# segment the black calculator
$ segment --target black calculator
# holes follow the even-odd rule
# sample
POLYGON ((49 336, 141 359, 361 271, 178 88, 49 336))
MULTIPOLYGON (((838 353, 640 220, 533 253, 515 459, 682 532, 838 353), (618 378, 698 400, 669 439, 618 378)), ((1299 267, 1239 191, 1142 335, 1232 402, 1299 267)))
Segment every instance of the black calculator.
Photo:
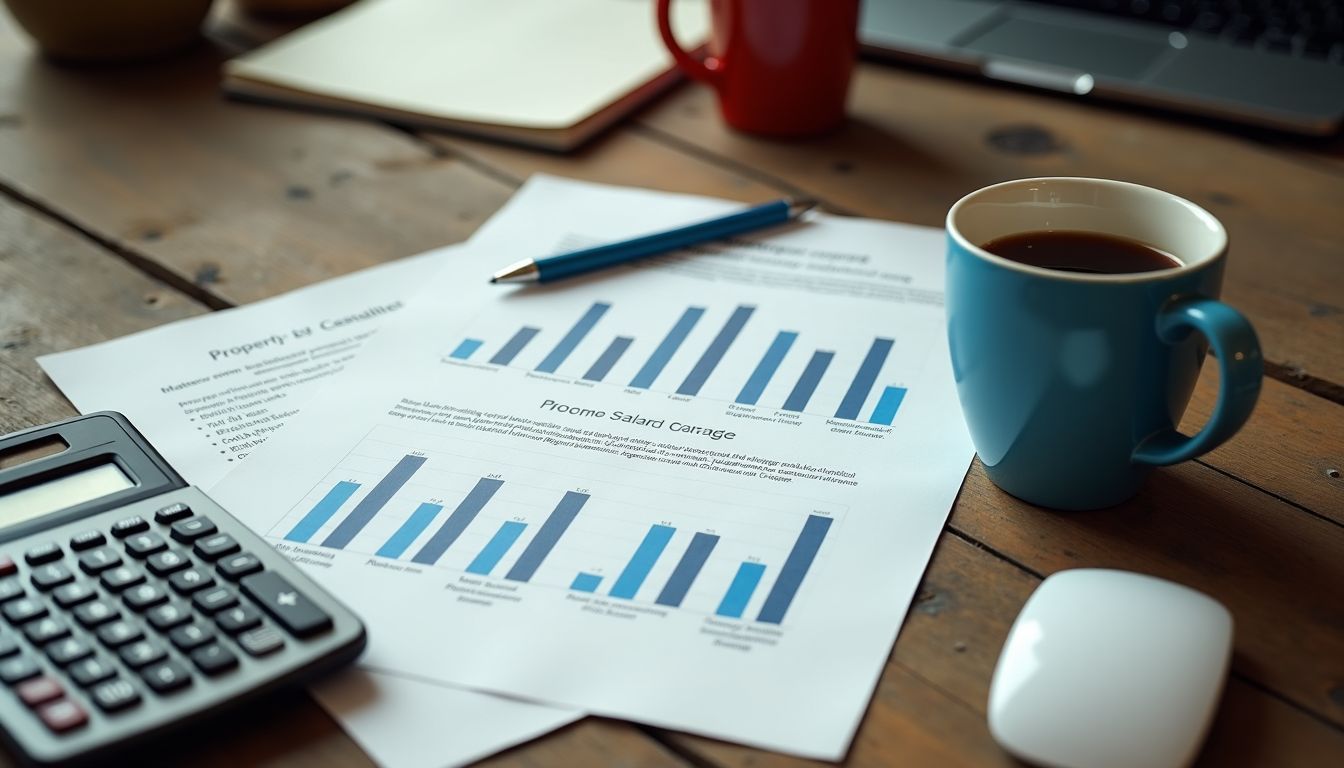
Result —
POLYGON ((11 749, 30 764, 65 765, 96 758, 260 693, 306 679, 354 660, 366 645, 365 630, 356 616, 197 488, 188 485, 120 413, 101 412, 0 437, 0 726, 11 749))

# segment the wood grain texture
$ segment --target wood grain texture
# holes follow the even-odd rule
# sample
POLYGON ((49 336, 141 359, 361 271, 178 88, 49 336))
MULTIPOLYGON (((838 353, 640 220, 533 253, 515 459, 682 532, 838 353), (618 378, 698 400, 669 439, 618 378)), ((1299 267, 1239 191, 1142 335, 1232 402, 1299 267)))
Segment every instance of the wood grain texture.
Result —
POLYGON ((668 750, 636 727, 622 722, 597 718, 589 718, 564 728, 547 737, 504 752, 479 763, 482 768, 567 768, 580 765, 595 766, 617 766, 621 768, 661 768, 687 765, 686 761, 668 750))

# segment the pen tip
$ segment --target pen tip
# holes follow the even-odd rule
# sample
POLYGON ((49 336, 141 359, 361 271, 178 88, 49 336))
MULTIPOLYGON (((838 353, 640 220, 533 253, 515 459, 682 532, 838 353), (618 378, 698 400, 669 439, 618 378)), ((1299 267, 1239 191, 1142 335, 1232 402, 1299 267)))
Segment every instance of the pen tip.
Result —
POLYGON ((493 284, 498 282, 497 278, 493 276, 489 278, 489 283, 493 284))

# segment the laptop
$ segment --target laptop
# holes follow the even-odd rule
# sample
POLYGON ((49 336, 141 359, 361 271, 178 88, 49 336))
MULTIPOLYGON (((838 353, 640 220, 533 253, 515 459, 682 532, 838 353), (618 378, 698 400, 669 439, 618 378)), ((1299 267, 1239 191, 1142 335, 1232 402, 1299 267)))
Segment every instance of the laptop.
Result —
POLYGON ((1344 0, 975 0, 863 0, 860 37, 865 53, 977 74, 990 79, 1091 98, 1123 101, 1306 135, 1329 136, 1344 125, 1344 0))

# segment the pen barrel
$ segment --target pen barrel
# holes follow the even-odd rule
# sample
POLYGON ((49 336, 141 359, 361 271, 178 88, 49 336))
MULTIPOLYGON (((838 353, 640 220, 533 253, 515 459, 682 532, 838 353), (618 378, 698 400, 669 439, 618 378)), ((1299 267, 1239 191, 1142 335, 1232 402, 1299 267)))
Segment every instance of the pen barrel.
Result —
POLYGON ((785 222, 790 218, 790 204, 786 201, 774 201, 719 218, 633 239, 535 260, 539 282, 548 282, 689 246, 738 234, 785 222))

